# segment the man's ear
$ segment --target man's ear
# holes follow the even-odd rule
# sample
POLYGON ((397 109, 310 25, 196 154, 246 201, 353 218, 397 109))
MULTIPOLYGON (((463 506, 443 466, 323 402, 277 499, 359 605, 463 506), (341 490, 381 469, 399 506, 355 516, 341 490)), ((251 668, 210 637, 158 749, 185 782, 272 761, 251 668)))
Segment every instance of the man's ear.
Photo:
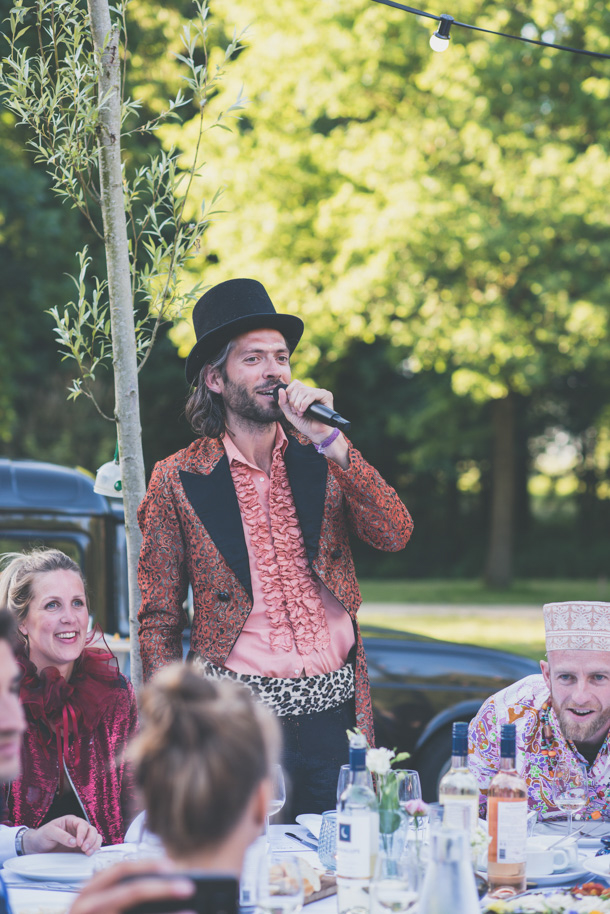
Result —
POLYGON ((550 667, 548 662, 544 660, 540 661, 541 672, 543 676, 545 684, 546 684, 550 691, 551 687, 550 672, 550 667))
POLYGON ((210 391, 220 394, 222 393, 221 380, 221 372, 216 368, 206 365, 203 370, 204 374, 204 380, 207 387, 210 391))

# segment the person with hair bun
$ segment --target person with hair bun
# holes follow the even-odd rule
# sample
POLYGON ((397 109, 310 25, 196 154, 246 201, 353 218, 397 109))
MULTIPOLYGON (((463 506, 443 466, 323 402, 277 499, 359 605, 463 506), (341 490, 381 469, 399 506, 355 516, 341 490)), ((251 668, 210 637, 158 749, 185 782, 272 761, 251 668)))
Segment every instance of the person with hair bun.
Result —
POLYGON ((147 827, 162 840, 167 857, 125 862, 99 872, 85 886, 71 908, 71 914, 121 914, 133 905, 155 901, 159 904, 169 899, 180 899, 186 912, 194 889, 188 871, 198 870, 240 877, 247 848, 262 832, 271 794, 270 767, 279 760, 280 732, 276 718, 242 685, 226 680, 216 681, 203 678, 188 665, 176 663, 157 673, 141 693, 142 728, 127 752, 134 765, 135 780, 143 797, 147 827), (153 878, 163 873, 163 881, 153 878))
POLYGON ((97 830, 104 844, 122 843, 129 819, 134 815, 131 772, 122 754, 137 729, 137 706, 132 686, 119 671, 116 659, 104 643, 99 629, 89 632, 89 616, 85 584, 80 567, 60 550, 42 549, 24 553, 10 553, 3 556, 0 578, 0 606, 6 606, 15 617, 20 643, 15 654, 21 671, 20 696, 27 722, 22 753, 22 774, 5 789, 5 823, 20 826, 15 840, 17 853, 29 853, 40 827, 56 819, 85 820, 97 830))
POLYGON ((216 681, 203 678, 188 665, 173 664, 158 673, 141 694, 142 728, 128 752, 134 766, 134 779, 142 795, 148 829, 160 838, 169 857, 182 866, 240 875, 246 849, 262 833, 271 793, 270 767, 279 760, 280 744, 279 726, 273 715, 252 697, 248 689, 228 680, 216 681))

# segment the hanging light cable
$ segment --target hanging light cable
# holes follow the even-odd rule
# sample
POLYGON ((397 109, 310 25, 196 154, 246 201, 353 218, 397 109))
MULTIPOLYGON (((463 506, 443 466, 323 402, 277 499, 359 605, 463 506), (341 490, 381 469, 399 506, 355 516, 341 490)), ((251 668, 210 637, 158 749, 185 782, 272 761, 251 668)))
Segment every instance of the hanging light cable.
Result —
POLYGON ((484 28, 457 21, 447 14, 437 15, 390 0, 373 0, 377 2, 413 14, 441 22, 439 27, 432 37, 430 42, 432 47, 432 38, 438 39, 439 45, 435 50, 445 50, 448 45, 449 31, 452 25, 472 30, 520 41, 531 44, 556 49, 603 59, 610 59, 610 54, 574 48, 554 43, 537 40, 484 28), (446 34, 441 34, 442 23, 448 21, 446 34), (444 42, 441 48, 440 41, 444 42))

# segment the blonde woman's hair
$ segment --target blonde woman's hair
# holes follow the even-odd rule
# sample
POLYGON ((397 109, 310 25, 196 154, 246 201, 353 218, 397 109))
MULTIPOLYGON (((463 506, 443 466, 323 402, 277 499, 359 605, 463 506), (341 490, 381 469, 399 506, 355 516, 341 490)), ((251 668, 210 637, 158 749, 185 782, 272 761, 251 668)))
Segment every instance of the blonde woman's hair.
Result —
MULTIPOLYGON (((6 553, 0 556, 0 606, 5 606, 12 612, 18 625, 22 624, 27 616, 33 593, 35 581, 38 575, 61 570, 71 571, 77 573, 86 588, 83 573, 79 565, 63 552, 55 549, 35 549, 22 553, 6 553)), ((19 637, 23 640, 23 635, 19 632, 19 637)))
POLYGON ((255 700, 246 688, 228 680, 217 681, 204 678, 187 665, 174 664, 160 671, 142 691, 140 704, 142 726, 128 753, 134 765, 135 780, 143 796, 148 828, 159 836, 172 856, 179 857, 222 841, 227 838, 239 822, 255 789, 270 773, 270 767, 278 758, 280 743, 279 725, 271 713, 255 700))

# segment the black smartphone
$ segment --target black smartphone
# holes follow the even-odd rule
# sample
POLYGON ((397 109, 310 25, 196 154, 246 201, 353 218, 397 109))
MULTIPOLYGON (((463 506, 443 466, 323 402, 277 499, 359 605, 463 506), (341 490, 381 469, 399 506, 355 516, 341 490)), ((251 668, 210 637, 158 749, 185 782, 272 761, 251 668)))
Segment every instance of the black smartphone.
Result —
POLYGON ((145 878, 153 878, 166 881, 173 879, 177 876, 186 877, 194 883, 195 889, 193 896, 182 898, 169 898, 165 901, 161 899, 139 903, 125 910, 124 914, 168 914, 186 910, 193 911, 197 914, 239 914, 239 884, 237 879, 231 876, 210 874, 199 871, 182 871, 174 875, 156 872, 135 874, 125 877, 124 882, 145 878))

